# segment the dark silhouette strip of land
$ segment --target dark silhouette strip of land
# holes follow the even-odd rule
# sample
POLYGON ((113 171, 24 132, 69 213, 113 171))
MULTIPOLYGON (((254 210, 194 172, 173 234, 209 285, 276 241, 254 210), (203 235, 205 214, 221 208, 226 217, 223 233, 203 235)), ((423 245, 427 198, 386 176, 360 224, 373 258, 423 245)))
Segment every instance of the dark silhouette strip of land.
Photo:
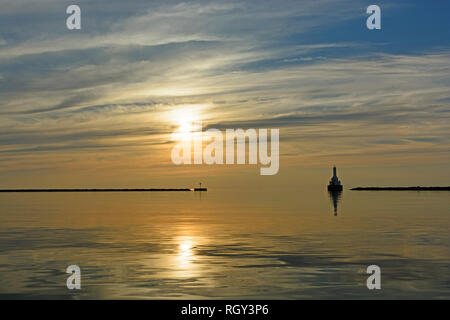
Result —
POLYGON ((426 187, 417 186, 413 187, 358 187, 350 189, 350 190, 363 191, 384 191, 382 190, 391 191, 450 191, 450 186, 438 187, 426 187))
MULTIPOLYGON (((162 188, 153 188, 149 189, 145 188, 135 189, 110 189, 107 188, 103 189, 1 189, 0 192, 153 192, 162 191, 160 192, 167 191, 198 191, 193 189, 187 188, 170 188, 166 189, 162 188)), ((202 191, 206 191, 206 188, 202 188, 201 192, 202 191)))

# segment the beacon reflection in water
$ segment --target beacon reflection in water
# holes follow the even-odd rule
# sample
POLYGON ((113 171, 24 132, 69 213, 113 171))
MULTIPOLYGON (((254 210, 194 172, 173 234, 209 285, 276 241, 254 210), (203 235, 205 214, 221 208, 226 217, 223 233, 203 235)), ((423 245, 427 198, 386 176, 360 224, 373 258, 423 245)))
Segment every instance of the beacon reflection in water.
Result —
POLYGON ((342 197, 342 191, 328 191, 329 193, 330 198, 333 204, 334 210, 334 216, 337 216, 338 212, 338 205, 342 197))

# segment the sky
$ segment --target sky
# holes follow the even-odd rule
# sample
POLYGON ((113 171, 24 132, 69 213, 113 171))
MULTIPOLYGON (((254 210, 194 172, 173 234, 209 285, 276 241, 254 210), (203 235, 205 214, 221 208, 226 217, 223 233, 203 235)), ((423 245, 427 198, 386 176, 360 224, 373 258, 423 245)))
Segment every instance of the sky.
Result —
POLYGON ((426 1, 299 0, 295 1, 196 1, 100 0, 92 1, 40 0, 0 1, 0 187, 61 187, 184 186, 202 181, 213 186, 234 185, 239 182, 269 187, 302 183, 326 184, 331 174, 331 166, 336 164, 345 185, 376 184, 449 185, 450 171, 450 89, 450 3, 444 0, 426 1), (278 175, 262 177, 255 165, 174 165, 171 160, 172 133, 188 121, 202 121, 206 128, 280 128, 280 169, 278 175), (368 30, 366 9, 371 3, 381 6, 381 30, 368 30), (68 30, 66 8, 73 3, 81 7, 81 30, 68 30))

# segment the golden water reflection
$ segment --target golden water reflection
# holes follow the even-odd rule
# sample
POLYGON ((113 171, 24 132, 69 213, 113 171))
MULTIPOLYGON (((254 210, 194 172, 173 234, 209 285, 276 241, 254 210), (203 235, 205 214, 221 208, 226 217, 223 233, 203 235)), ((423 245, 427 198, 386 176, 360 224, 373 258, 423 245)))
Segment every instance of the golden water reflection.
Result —
POLYGON ((189 193, 46 194, 0 194, 2 206, 0 213, 0 287, 0 297, 45 298, 67 298, 65 267, 72 264, 80 265, 83 276, 83 290, 68 297, 108 299, 145 298, 193 298, 269 299, 334 298, 371 298, 365 286, 365 274, 360 272, 369 264, 378 263, 384 270, 382 297, 418 298, 449 297, 450 289, 442 274, 448 274, 450 262, 450 222, 447 193, 359 193, 345 192, 345 202, 339 203, 339 215, 330 216, 334 203, 330 203, 327 191, 323 189, 300 192, 294 190, 276 194, 250 190, 226 192, 210 191, 200 199, 199 194, 189 193))
POLYGON ((195 241, 193 237, 183 236, 176 239, 178 246, 176 255, 177 271, 178 276, 186 277, 190 277, 194 276, 196 272, 195 261, 197 259, 194 253, 195 241))

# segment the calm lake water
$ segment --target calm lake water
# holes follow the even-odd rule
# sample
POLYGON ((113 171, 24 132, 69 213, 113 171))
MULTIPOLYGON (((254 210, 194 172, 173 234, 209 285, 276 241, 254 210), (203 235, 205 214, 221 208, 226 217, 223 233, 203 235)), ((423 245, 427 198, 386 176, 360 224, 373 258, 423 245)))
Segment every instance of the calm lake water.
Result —
POLYGON ((65 299, 321 299, 437 298, 450 299, 450 192, 345 191, 340 196, 336 216, 333 207, 333 200, 324 188, 312 188, 304 191, 286 189, 274 194, 268 191, 211 189, 207 192, 65 193, 0 193, 0 298, 65 299), (81 290, 67 290, 65 268, 74 264, 81 267, 81 290), (366 267, 373 264, 381 267, 381 290, 368 290, 366 286, 366 267))

